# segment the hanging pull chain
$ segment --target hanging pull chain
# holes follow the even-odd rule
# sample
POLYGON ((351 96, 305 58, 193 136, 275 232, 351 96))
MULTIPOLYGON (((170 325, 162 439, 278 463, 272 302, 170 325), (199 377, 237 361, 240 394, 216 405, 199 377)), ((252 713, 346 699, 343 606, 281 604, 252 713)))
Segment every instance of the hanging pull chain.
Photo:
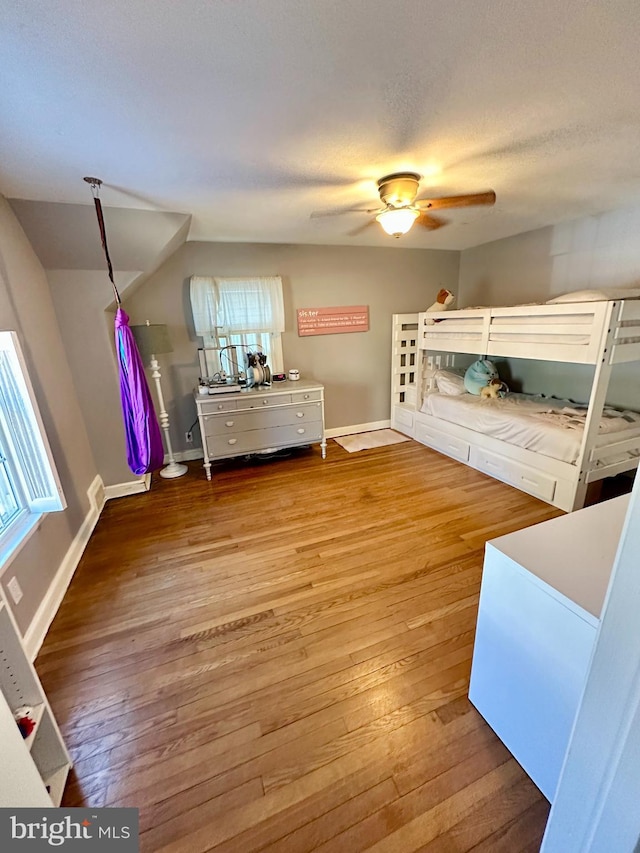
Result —
POLYGON ((101 202, 99 197, 100 187, 103 183, 100 179, 92 177, 84 177, 84 181, 88 183, 91 187, 99 226, 101 241, 107 264, 109 277, 112 284, 115 300, 118 306, 121 307, 121 299, 114 280, 113 269, 108 249, 105 225, 104 220, 101 202))

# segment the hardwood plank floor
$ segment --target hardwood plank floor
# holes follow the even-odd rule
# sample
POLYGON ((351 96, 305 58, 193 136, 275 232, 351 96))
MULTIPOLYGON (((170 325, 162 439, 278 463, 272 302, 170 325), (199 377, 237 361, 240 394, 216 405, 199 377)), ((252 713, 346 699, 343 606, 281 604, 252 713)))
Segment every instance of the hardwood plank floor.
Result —
POLYGON ((537 850, 548 813, 546 801, 466 699, 485 540, 561 514, 557 510, 413 442, 350 454, 331 441, 326 461, 315 447, 276 460, 214 464, 212 483, 206 482, 200 463, 190 463, 188 475, 176 481, 154 477, 150 493, 108 502, 35 664, 76 764, 63 799, 66 805, 139 807, 142 851, 277 853, 388 851, 440 853, 537 850))

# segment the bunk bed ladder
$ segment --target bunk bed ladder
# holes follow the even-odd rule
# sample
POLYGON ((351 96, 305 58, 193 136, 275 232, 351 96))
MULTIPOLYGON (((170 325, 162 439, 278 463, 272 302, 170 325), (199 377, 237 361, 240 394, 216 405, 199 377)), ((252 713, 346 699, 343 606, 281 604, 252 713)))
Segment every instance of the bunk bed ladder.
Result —
POLYGON ((579 473, 573 508, 578 509, 584 506, 589 481, 588 477, 591 463, 591 451, 598 435, 600 422, 602 417, 612 371, 611 351, 615 341, 616 331, 616 323, 612 322, 612 317, 618 306, 619 302, 612 302, 607 307, 606 321, 603 325, 603 338, 600 351, 602 355, 595 368, 588 408, 580 450, 576 462, 576 467, 579 473))
POLYGON ((391 422, 391 427, 409 436, 413 436, 414 426, 414 417, 417 401, 418 347, 418 313, 407 314, 393 314, 392 321, 391 422))

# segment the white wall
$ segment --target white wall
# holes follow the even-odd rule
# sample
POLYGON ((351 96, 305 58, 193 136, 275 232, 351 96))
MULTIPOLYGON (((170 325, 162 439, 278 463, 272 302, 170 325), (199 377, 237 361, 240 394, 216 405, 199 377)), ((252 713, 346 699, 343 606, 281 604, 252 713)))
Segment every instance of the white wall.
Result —
POLYGON ((418 311, 430 305, 441 287, 457 290, 459 252, 391 248, 190 242, 185 244, 123 303, 133 323, 167 323, 174 352, 161 358, 163 390, 170 418, 174 450, 186 450, 184 435, 197 417, 192 393, 198 379, 197 347, 202 343, 194 334, 189 299, 189 277, 193 275, 234 276, 249 275, 282 275, 286 328, 283 338, 284 369, 298 368, 303 376, 325 383, 325 412, 327 429, 388 420, 390 415, 391 314, 418 311), (297 333, 295 309, 304 308, 368 304, 371 327, 368 332, 299 338, 297 333))
MULTIPOLYGON (((111 285, 106 272, 91 270, 49 270, 47 274, 52 297, 80 406, 82 411, 97 467, 105 486, 117 486, 138 480, 127 465, 124 427, 121 412, 118 369, 114 343, 114 326, 115 306, 111 285)), ((117 287, 121 293, 140 273, 115 273, 117 287)))
POLYGON ((26 359, 28 368, 68 505, 63 512, 47 514, 40 525, 3 574, 0 566, 1 581, 4 587, 11 577, 16 576, 25 595, 20 603, 13 608, 20 628, 25 631, 45 596, 61 564, 83 524, 90 507, 87 491, 97 473, 96 467, 66 357, 45 273, 22 229, 4 198, 0 197, 0 328, 17 331, 26 359))
MULTIPOLYGON (((557 295, 575 290, 640 286, 640 207, 631 207, 583 218, 533 231, 464 251, 460 258, 459 307, 474 305, 511 305, 545 301, 557 295)), ((514 388, 531 393, 543 392, 582 401, 588 400, 593 368, 512 359, 510 367, 514 388)), ((640 372, 635 365, 621 365, 615 369, 608 398, 609 403, 640 409, 640 372)))

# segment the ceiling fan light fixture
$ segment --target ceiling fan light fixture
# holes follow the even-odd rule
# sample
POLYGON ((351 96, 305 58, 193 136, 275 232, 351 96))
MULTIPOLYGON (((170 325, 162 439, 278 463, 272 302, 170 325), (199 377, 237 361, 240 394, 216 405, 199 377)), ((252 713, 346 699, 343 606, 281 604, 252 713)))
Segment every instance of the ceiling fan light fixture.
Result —
POLYGON ((390 208, 381 212, 375 217, 386 233, 397 238, 408 232, 420 214, 417 209, 408 207, 402 208, 390 208))

